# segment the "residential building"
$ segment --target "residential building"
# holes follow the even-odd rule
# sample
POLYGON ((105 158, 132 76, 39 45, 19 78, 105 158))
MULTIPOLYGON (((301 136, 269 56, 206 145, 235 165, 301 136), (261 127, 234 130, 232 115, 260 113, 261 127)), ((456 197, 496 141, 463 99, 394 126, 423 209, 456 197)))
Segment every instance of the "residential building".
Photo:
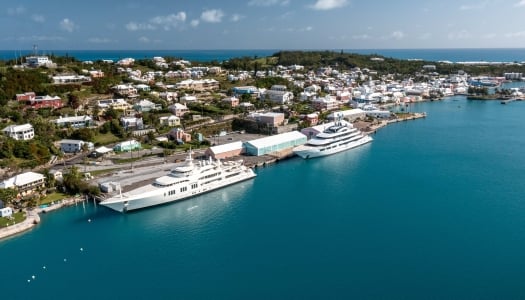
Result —
POLYGON ((286 104, 290 103, 293 99, 294 97, 293 93, 287 91, 279 90, 274 90, 270 89, 265 92, 265 99, 278 104, 286 104))
POLYGON ((56 96, 48 96, 50 95, 42 96, 36 96, 34 92, 27 92, 23 94, 16 94, 16 101, 25 103, 28 108, 38 109, 43 108, 59 108, 63 107, 63 103, 60 97, 56 96))
POLYGON ((6 189, 7 188, 12 188, 18 191, 19 195, 24 196, 29 194, 37 190, 37 189, 45 187, 45 178, 43 174, 32 172, 24 172, 26 173, 19 174, 15 176, 0 182, 0 188, 6 189))
POLYGON ((312 101, 312 105, 314 109, 323 111, 330 110, 335 110, 339 108, 340 104, 340 102, 336 100, 332 97, 328 95, 328 96, 321 98, 317 98, 312 101))
POLYGON ((90 142, 87 142, 80 140, 62 139, 64 140, 59 141, 60 149, 62 152, 67 153, 77 153, 82 151, 84 146, 86 147, 86 150, 93 150, 94 148, 94 144, 90 142))
POLYGON ((169 115, 171 116, 163 116, 159 118, 160 125, 172 127, 176 126, 180 126, 181 123, 180 118, 174 115, 169 115))
POLYGON ((157 104, 154 103, 146 99, 143 99, 133 105, 133 108, 138 112, 147 112, 161 109, 161 105, 157 104))
POLYGON ((174 103, 174 104, 168 107, 168 108, 175 116, 180 117, 185 116, 183 115, 189 112, 189 111, 188 107, 186 105, 178 103, 174 103))
POLYGON ((120 122, 121 120, 121 125, 126 129, 143 129, 144 127, 143 120, 142 118, 132 117, 121 117, 120 122))
POLYGON ((30 57, 26 57, 26 62, 29 67, 51 66, 53 63, 49 58, 48 56, 28 56, 30 57))
POLYGON ((93 121, 92 117, 85 115, 80 116, 64 117, 59 117, 59 119, 52 120, 51 122, 55 123, 58 127, 63 127, 82 128, 89 127, 93 126, 93 121))
POLYGON ((183 142, 190 142, 191 140, 191 134, 184 132, 184 130, 180 128, 174 128, 168 133, 168 137, 180 143, 183 142))
POLYGON ((259 123, 264 124, 270 127, 276 127, 284 124, 285 117, 284 113, 266 112, 268 113, 254 113, 250 115, 250 117, 259 123))
POLYGON ((136 150, 140 150, 141 148, 141 143, 135 140, 129 140, 131 141, 126 141, 116 144, 113 149, 116 152, 126 152, 136 150))
POLYGON ((34 129, 32 125, 28 123, 27 124, 19 125, 12 125, 8 126, 2 130, 5 135, 16 140, 29 140, 33 139, 34 135, 34 129))
POLYGON ((253 86, 241 86, 239 87, 234 87, 232 90, 235 95, 241 95, 245 94, 257 96, 259 95, 259 90, 257 87, 253 86))
POLYGON ((221 101, 229 106, 233 108, 233 107, 237 107, 239 104, 239 98, 238 98, 234 96, 230 96, 232 97, 227 97, 222 99, 221 101))

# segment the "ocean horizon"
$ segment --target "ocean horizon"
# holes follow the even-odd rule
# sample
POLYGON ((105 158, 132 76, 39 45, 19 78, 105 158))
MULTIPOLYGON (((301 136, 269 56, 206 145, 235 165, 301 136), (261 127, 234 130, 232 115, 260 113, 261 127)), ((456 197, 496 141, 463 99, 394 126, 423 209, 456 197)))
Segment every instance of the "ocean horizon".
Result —
MULTIPOLYGON (((329 51, 360 54, 367 55, 379 55, 392 58, 401 59, 417 59, 436 62, 440 61, 461 62, 476 61, 499 62, 525 62, 525 48, 429 48, 427 49, 417 48, 415 49, 299 49, 228 49, 206 50, 89 50, 47 50, 41 49, 37 51, 37 55, 46 55, 69 56, 81 61, 111 60, 116 61, 123 58, 132 58, 137 59, 152 58, 155 56, 169 56, 199 62, 223 61, 237 57, 261 57, 270 56, 275 53, 281 51, 329 51)), ((33 50, 0 50, 0 60, 9 60, 33 54, 33 50)))

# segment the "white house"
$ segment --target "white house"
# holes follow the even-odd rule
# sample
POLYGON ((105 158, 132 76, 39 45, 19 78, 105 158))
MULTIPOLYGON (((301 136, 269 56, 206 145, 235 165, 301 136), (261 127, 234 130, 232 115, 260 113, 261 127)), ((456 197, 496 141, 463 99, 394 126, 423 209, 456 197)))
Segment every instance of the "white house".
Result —
POLYGON ((93 121, 92 117, 85 115, 81 115, 83 116, 62 117, 58 119, 57 119, 50 121, 54 123, 59 127, 63 127, 68 126, 74 128, 80 128, 89 127, 93 125, 93 121))
POLYGON ((162 125, 172 127, 181 125, 180 124, 180 118, 174 115, 169 115, 171 116, 163 116, 159 118, 160 124, 162 125))
POLYGON ((139 129, 143 129, 144 127, 143 121, 142 118, 130 117, 122 117, 121 120, 120 118, 122 126, 126 129, 130 128, 139 129))
POLYGON ((1 208, 0 211, 0 217, 8 217, 12 216, 13 212, 12 208, 10 207, 4 207, 6 208, 1 208))
POLYGON ((11 125, 7 127, 2 130, 5 135, 12 138, 16 140, 29 140, 33 139, 34 135, 34 129, 32 125, 28 123, 27 124, 19 125, 11 125))
POLYGON ((0 188, 6 189, 7 188, 16 188, 21 195, 29 194, 30 193, 38 188, 45 186, 45 178, 43 174, 32 172, 28 172, 20 174, 0 182, 0 188))
POLYGON ((87 149, 88 150, 93 150, 94 146, 94 144, 90 142, 85 142, 81 140, 64 139, 59 142, 61 151, 65 153, 77 153, 82 151, 84 146, 85 144, 87 149))
POLYGON ((172 113, 178 117, 180 117, 187 113, 189 110, 187 106, 183 104, 178 103, 174 103, 174 104, 168 107, 168 108, 172 113))

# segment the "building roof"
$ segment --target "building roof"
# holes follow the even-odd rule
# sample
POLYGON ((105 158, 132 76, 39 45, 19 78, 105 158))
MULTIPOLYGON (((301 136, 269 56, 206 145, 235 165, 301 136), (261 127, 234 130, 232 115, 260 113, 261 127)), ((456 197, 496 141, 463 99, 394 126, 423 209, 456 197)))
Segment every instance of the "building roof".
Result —
POLYGON ((64 139, 59 141, 59 144, 81 144, 85 143, 85 142, 81 140, 65 139, 64 139))
POLYGON ((8 126, 3 129, 4 132, 16 132, 29 130, 33 129, 33 126, 31 124, 27 123, 28 124, 16 125, 12 125, 8 126))
POLYGON ((210 151, 211 151, 215 154, 229 152, 229 151, 238 150, 243 148, 243 142, 241 141, 238 141, 234 142, 210 147, 210 151))
POLYGON ((296 131, 293 131, 289 132, 276 135, 266 137, 246 142, 249 144, 257 148, 262 148, 278 144, 289 141, 291 141, 299 139, 306 139, 306 136, 300 132, 296 131))
POLYGON ((16 186, 20 186, 34 182, 44 179, 44 175, 40 174, 41 173, 30 172, 26 172, 7 179, 3 181, 0 185, 1 186, 5 188, 8 188, 16 186))

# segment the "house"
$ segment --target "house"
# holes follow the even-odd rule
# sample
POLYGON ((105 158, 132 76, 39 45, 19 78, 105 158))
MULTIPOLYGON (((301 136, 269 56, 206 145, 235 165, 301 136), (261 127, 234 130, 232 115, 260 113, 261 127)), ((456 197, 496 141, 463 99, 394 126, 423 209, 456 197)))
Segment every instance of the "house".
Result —
POLYGON ((120 122, 121 120, 121 125, 126 129, 132 129, 130 128, 137 129, 143 129, 144 127, 143 121, 142 118, 130 117, 121 117, 120 122))
POLYGON ((29 140, 33 139, 34 135, 34 129, 32 125, 28 123, 27 124, 19 125, 12 125, 8 126, 2 130, 5 135, 12 138, 16 140, 29 140))
POLYGON ((141 100, 132 107, 138 112, 147 112, 157 110, 161 108, 160 105, 158 105, 146 99, 142 99, 144 100, 141 100))
POLYGON ((259 123, 264 124, 270 127, 276 127, 284 124, 285 117, 284 113, 280 113, 269 112, 265 113, 254 113, 250 115, 250 117, 259 123))
POLYGON ((169 115, 171 116, 163 116, 159 118, 160 125, 172 127, 181 125, 180 118, 174 115, 169 115))
POLYGON ((113 149, 116 152, 125 152, 135 150, 140 150, 141 148, 141 143, 135 140, 129 140, 131 141, 126 141, 116 144, 113 149))
POLYGON ((59 76, 54 76, 52 77, 54 85, 55 84, 60 84, 79 83, 86 83, 91 82, 91 77, 82 75, 57 75, 59 76))
POLYGON ((112 108, 116 110, 120 110, 124 111, 132 109, 132 107, 128 102, 121 98, 117 98, 119 99, 109 99, 99 100, 97 105, 102 111, 106 110, 111 107, 112 108))
POLYGON ((112 89, 115 93, 125 97, 135 97, 139 94, 138 93, 137 89, 133 86, 129 84, 128 85, 122 84, 112 87, 112 89))
POLYGON ((33 192, 39 188, 45 187, 45 178, 43 174, 32 172, 26 172, 7 179, 0 182, 0 188, 4 189, 9 188, 17 189, 20 195, 24 196, 33 192))
POLYGON ((59 181, 63 180, 63 174, 62 170, 58 169, 51 169, 53 170, 49 170, 49 173, 55 180, 59 181))
POLYGON ((47 57, 49 56, 29 56, 27 57, 26 58, 26 62, 29 67, 52 66, 53 64, 52 60, 51 60, 47 57))
POLYGON ((174 128, 168 133, 168 137, 180 143, 181 142, 190 142, 191 140, 191 134, 186 133, 183 129, 179 128, 174 128))
POLYGON ((230 97, 227 97, 222 99, 221 101, 229 106, 233 108, 233 107, 237 107, 239 104, 239 98, 238 98, 234 96, 230 97))
POLYGON ((314 109, 323 111, 328 110, 334 110, 339 108, 340 102, 337 101, 332 97, 328 95, 325 97, 321 98, 317 98, 312 101, 312 105, 314 109))
POLYGON ((168 108, 175 116, 180 117, 189 112, 189 110, 186 105, 178 103, 176 103, 168 107, 168 108))
POLYGON ((294 97, 293 93, 287 91, 279 90, 274 90, 270 89, 265 92, 265 99, 278 104, 286 104, 292 101, 294 97))
POLYGON ((45 108, 59 108, 63 107, 63 104, 61 98, 57 96, 52 97, 48 95, 44 96, 36 96, 34 92, 29 92, 22 94, 17 94, 15 99, 19 102, 23 102, 30 108, 36 109, 45 108))
POLYGON ((259 90, 257 87, 253 86, 241 86, 239 87, 234 87, 232 90, 235 95, 241 95, 245 94, 257 96, 259 94, 259 90))
POLYGON ((67 153, 77 153, 82 151, 85 146, 87 150, 91 150, 94 148, 94 144, 90 142, 85 142, 81 140, 62 139, 64 140, 59 141, 60 149, 62 152, 67 153))
POLYGON ((55 123, 58 127, 63 127, 82 128, 89 127, 93 126, 93 121, 92 117, 85 115, 80 116, 64 117, 59 117, 59 119, 52 120, 51 122, 55 123))
POLYGON ((13 211, 11 207, 6 207, 4 208, 0 208, 0 217, 11 217, 13 213, 13 211))

